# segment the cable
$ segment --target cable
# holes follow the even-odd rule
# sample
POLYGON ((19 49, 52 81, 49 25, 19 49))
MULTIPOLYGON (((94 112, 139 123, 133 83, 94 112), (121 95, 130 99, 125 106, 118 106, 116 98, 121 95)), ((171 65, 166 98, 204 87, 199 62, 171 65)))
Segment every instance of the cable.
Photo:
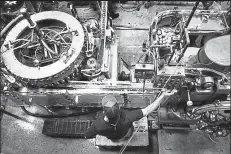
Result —
POLYGON ((21 109, 27 114, 31 116, 43 118, 62 118, 75 116, 79 116, 88 114, 93 113, 100 111, 101 111, 101 107, 100 109, 94 109, 90 111, 84 112, 80 112, 69 114, 52 115, 45 115, 36 113, 32 113, 29 111, 23 106, 21 106, 21 109))
MULTIPOLYGON (((31 35, 31 33, 25 36, 27 39, 18 39, 13 42, 23 41, 27 41, 28 42, 24 43, 17 47, 12 48, 10 48, 14 50, 25 47, 27 45, 31 42, 33 41, 33 30, 31 35), (28 41, 29 37, 31 37, 30 41, 29 39, 28 41)), ((45 34, 48 36, 47 34, 51 33, 51 32, 55 33, 55 37, 57 34, 64 43, 63 46, 64 44, 66 45, 70 48, 69 44, 68 44, 60 34, 61 33, 59 33, 52 29, 48 29, 48 27, 44 27, 40 29, 46 31, 47 31, 49 32, 45 34)), ((34 59, 37 59, 23 54, 22 54, 21 50, 20 52, 22 55, 22 56, 36 60, 34 59)), ((49 26, 49 28, 60 28, 62 27, 54 26, 49 26)), ((7 50, 2 52, 1 54, 9 50, 9 49, 7 50)), ((53 39, 49 37, 51 40, 53 39)), ((60 56, 62 53, 59 54, 59 55, 60 56)), ((64 27, 63 31, 65 29, 64 27)), ((37 52, 37 49, 36 50, 37 52)))
MULTIPOLYGON (((54 30, 52 29, 44 29, 42 30, 52 31, 58 35, 59 35, 59 36, 61 39, 70 49, 74 50, 76 49, 72 47, 68 45, 68 44, 61 35, 62 34, 60 34, 54 30)), ((65 52, 65 50, 59 54, 60 55, 65 52)))
POLYGON ((208 134, 209 139, 213 142, 216 143, 218 143, 212 139, 210 134, 208 134))
POLYGON ((134 137, 135 133, 137 133, 140 127, 140 125, 139 125, 136 130, 133 134, 128 141, 121 149, 119 153, 120 154, 122 154, 125 150, 128 145, 133 137, 134 137))
POLYGON ((4 51, 2 51, 3 49, 3 45, 1 49, 1 50, 2 52, 0 54, 2 54, 12 49, 14 50, 17 49, 21 48, 29 44, 30 42, 30 40, 22 39, 18 39, 13 42, 17 42, 19 40, 27 41, 27 42, 15 48, 7 49, 4 51))
MULTIPOLYGON (((127 145, 124 145, 121 149, 119 153, 122 154, 130 142, 131 140, 134 136, 137 131, 138 133, 139 128, 139 126, 137 129, 133 134, 126 144, 127 145)), ((168 82, 171 78, 172 76, 178 68, 178 65, 181 63, 177 63, 175 71, 172 73, 166 82, 162 89, 164 89, 164 88, 168 82)), ((156 100, 158 98, 161 93, 161 92, 157 95, 156 100)), ((158 112, 159 108, 160 108, 160 103, 159 106, 157 110, 157 111, 153 111, 156 112, 158 112)))
POLYGON ((68 45, 70 48, 71 46, 70 47, 64 39, 59 33, 52 29, 41 29, 43 30, 52 31, 58 35, 59 35, 63 42, 67 44, 65 45, 68 45))
POLYGON ((23 54, 21 50, 19 53, 24 57, 30 58, 31 59, 36 60, 36 58, 32 57, 30 57, 26 55, 23 54))

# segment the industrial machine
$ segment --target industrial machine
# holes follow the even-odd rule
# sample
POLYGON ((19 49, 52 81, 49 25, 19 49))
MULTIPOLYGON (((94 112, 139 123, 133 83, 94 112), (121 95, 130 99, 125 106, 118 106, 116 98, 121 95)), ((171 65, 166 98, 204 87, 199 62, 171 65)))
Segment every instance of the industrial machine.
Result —
POLYGON ((101 99, 107 94, 113 94, 119 101, 122 108, 127 109, 143 108, 154 101, 162 89, 177 90, 176 94, 161 104, 152 117, 148 117, 149 130, 165 129, 176 127, 184 127, 203 130, 210 134, 214 134, 219 137, 226 136, 230 133, 230 33, 230 28, 226 20, 230 12, 209 10, 196 10, 199 1, 194 5, 193 10, 169 10, 158 13, 154 18, 150 26, 148 40, 144 40, 142 51, 143 55, 136 64, 130 67, 128 75, 120 69, 125 65, 118 53, 118 38, 112 27, 112 23, 107 13, 107 2, 102 0, 100 21, 92 18, 82 22, 78 21, 75 16, 59 11, 44 11, 31 14, 24 7, 20 12, 24 19, 17 22, 8 32, 1 47, 1 90, 4 95, 15 102, 26 112, 26 106, 34 104, 42 105, 50 110, 56 107, 65 107, 69 109, 76 107, 81 108, 82 112, 92 111, 101 108, 101 99))

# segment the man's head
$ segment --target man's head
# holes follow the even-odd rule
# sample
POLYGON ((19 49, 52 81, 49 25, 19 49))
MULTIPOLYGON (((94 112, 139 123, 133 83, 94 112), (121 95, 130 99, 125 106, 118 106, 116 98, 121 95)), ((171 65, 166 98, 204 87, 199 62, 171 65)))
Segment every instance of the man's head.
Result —
POLYGON ((112 122, 116 120, 119 114, 119 106, 115 97, 111 95, 106 95, 102 100, 102 104, 104 112, 105 116, 106 115, 110 122, 112 122))

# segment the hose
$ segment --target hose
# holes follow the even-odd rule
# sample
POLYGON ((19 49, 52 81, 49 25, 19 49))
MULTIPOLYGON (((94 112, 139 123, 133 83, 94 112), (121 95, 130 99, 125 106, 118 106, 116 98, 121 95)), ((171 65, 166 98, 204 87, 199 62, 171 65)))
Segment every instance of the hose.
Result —
POLYGON ((21 106, 21 109, 27 114, 31 116, 42 118, 62 118, 75 116, 79 116, 88 114, 97 112, 101 110, 101 108, 97 109, 94 109, 90 111, 84 112, 80 112, 69 114, 52 115, 45 115, 36 113, 32 113, 29 111, 23 106, 21 106))
POLYGON ((15 24, 17 22, 21 20, 23 16, 21 15, 18 16, 5 26, 4 28, 0 33, 0 38, 2 38, 2 36, 10 29, 8 28, 12 28, 10 27, 15 24))

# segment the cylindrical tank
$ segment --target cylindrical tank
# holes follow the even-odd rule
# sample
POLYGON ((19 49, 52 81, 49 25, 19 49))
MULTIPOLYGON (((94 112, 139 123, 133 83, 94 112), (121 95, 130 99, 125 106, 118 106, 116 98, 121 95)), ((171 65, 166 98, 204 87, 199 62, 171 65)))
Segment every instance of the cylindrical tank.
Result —
POLYGON ((217 37, 210 40, 200 49, 197 55, 197 62, 199 67, 205 67, 213 69, 221 72, 225 72, 230 71, 230 35, 225 35, 223 36, 217 37))

